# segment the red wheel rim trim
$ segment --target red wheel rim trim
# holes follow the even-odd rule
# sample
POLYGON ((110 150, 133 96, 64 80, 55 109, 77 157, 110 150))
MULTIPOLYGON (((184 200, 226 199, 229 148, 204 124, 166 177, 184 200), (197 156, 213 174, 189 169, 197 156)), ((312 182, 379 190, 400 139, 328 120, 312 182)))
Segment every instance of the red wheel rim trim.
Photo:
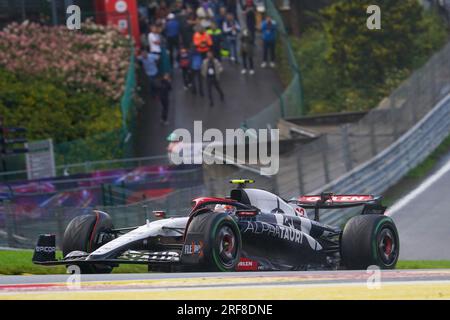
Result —
POLYGON ((384 241, 385 244, 384 249, 385 254, 389 256, 392 252, 392 246, 393 242, 391 238, 389 236, 385 236, 384 241))

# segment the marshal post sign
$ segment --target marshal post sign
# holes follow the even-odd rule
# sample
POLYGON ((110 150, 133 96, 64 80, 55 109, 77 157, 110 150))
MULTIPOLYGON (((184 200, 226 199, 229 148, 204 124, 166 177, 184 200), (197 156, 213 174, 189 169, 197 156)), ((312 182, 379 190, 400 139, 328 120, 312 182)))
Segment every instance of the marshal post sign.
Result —
POLYGON ((26 143, 26 147, 28 148, 28 152, 26 155, 27 175, 29 180, 39 179, 52 177, 56 176, 55 162, 54 155, 52 138, 47 140, 35 141, 26 143))

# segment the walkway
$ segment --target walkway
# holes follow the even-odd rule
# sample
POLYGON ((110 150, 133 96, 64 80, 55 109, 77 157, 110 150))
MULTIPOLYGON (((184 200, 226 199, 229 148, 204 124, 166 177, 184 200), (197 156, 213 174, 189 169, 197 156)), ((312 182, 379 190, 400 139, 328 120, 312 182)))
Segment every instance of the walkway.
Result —
POLYGON ((165 126, 160 123, 160 117, 161 107, 158 101, 151 100, 145 96, 146 103, 138 120, 137 135, 137 145, 136 156, 151 156, 164 154, 167 146, 166 137, 177 128, 186 128, 192 132, 194 120, 203 120, 203 129, 214 128, 222 130, 229 128, 238 128, 244 120, 256 114, 277 99, 277 94, 282 93, 282 87, 275 70, 266 70, 257 68, 255 75, 251 76, 241 76, 240 67, 224 61, 225 69, 221 79, 221 83, 227 99, 221 103, 215 91, 215 106, 211 108, 207 97, 194 96, 191 92, 183 89, 180 70, 176 70, 173 85, 174 89, 171 96, 169 116, 169 125, 165 126))
POLYGON ((256 73, 252 76, 248 75, 241 75, 241 65, 236 65, 223 60, 224 72, 221 76, 221 82, 226 98, 224 102, 220 102, 217 92, 213 92, 215 99, 215 106, 211 108, 207 97, 194 96, 191 92, 183 89, 180 69, 175 69, 173 83, 173 90, 171 95, 169 115, 169 125, 165 126, 160 123, 161 106, 158 101, 151 100, 148 96, 144 98, 146 103, 138 117, 136 144, 136 156, 152 156, 165 154, 167 145, 166 137, 177 128, 185 128, 192 132, 194 120, 203 120, 203 129, 216 128, 223 131, 227 128, 233 129, 239 128, 244 120, 255 115, 277 99, 284 89, 275 69, 261 69, 260 65, 262 61, 262 43, 258 35, 255 59, 255 69, 256 73))

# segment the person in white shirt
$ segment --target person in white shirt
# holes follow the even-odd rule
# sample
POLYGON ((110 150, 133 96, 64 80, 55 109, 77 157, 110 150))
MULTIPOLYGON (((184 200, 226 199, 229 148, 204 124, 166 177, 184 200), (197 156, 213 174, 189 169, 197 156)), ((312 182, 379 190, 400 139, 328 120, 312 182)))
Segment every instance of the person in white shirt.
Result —
POLYGON ((197 16, 200 21, 201 26, 206 29, 209 28, 214 17, 214 13, 211 7, 208 2, 209 1, 203 1, 203 2, 198 8, 196 12, 197 16))
POLYGON ((156 54, 161 54, 161 36, 159 30, 159 29, 156 25, 152 25, 151 30, 150 34, 149 32, 148 40, 150 52, 156 54))

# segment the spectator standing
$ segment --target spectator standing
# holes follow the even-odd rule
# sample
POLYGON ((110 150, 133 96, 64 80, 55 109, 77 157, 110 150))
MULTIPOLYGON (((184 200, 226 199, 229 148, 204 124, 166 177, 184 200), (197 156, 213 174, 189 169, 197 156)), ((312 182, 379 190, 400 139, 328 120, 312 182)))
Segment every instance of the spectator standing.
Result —
POLYGON ((220 75, 223 71, 223 68, 220 62, 215 58, 213 52, 209 51, 206 58, 203 62, 201 71, 202 75, 206 80, 209 100, 210 102, 210 107, 214 106, 214 101, 212 92, 213 86, 217 90, 220 96, 221 101, 224 101, 224 94, 220 86, 219 79, 220 75))
POLYGON ((241 72, 242 74, 246 74, 249 69, 249 74, 252 75, 255 73, 254 70, 254 43, 252 38, 248 30, 244 29, 242 33, 241 40, 241 53, 243 64, 243 68, 241 72))
POLYGON ((169 95, 172 88, 171 83, 170 75, 166 73, 161 80, 160 86, 159 89, 159 95, 160 101, 162 106, 161 121, 164 125, 168 125, 169 99, 169 95))
POLYGON ((180 51, 178 57, 178 62, 182 72, 182 76, 184 85, 184 89, 187 90, 191 85, 191 78, 190 74, 191 60, 190 52, 185 48, 183 46, 180 51))
POLYGON ((214 13, 212 8, 207 0, 204 0, 200 6, 198 8, 196 12, 197 16, 202 27, 206 29, 210 27, 211 21, 212 21, 214 17, 214 13))
POLYGON ((161 53, 161 38, 159 30, 159 26, 153 25, 151 27, 151 32, 150 32, 148 37, 149 49, 150 53, 152 53, 160 55, 161 53))
POLYGON ((147 4, 148 12, 149 22, 153 24, 154 22, 155 24, 155 19, 157 8, 158 10, 158 5, 157 0, 149 0, 151 1, 147 4))
POLYGON ((164 1, 160 1, 159 7, 156 9, 155 16, 156 20, 159 20, 164 22, 164 20, 170 12, 168 7, 166 1, 162 0, 164 1))
POLYGON ((167 38, 167 42, 170 58, 170 63, 172 67, 174 67, 173 66, 175 51, 179 49, 180 28, 180 24, 178 20, 174 14, 170 13, 167 17, 167 20, 165 28, 165 33, 167 38))
POLYGON ((147 76, 149 81, 150 91, 151 95, 154 95, 156 91, 156 78, 158 74, 158 61, 160 57, 158 54, 151 53, 149 54, 146 50, 142 50, 141 54, 138 58, 138 60, 142 65, 147 76))
POLYGON ((256 10, 254 5, 253 0, 247 0, 245 6, 245 11, 246 25, 251 37, 252 37, 252 41, 254 42, 256 38, 256 14, 255 10, 256 10))
POLYGON ((194 29, 197 24, 197 20, 193 9, 189 6, 187 6, 182 12, 179 17, 180 23, 182 45, 187 48, 191 45, 194 33, 194 29))
POLYGON ((276 32, 276 22, 272 20, 271 16, 267 16, 265 20, 262 22, 261 31, 262 31, 263 49, 264 53, 263 58, 263 62, 261 65, 262 68, 265 68, 270 59, 270 65, 273 69, 275 66, 275 54, 276 32), (270 54, 270 58, 269 57, 270 54))
POLYGON ((214 55, 220 62, 221 60, 222 40, 223 36, 222 31, 216 24, 215 22, 212 22, 210 27, 207 31, 207 33, 211 36, 213 44, 212 46, 212 50, 214 54, 214 55))
POLYGON ((237 45, 238 35, 240 31, 240 26, 237 20, 235 19, 233 14, 229 13, 228 15, 227 13, 227 18, 223 24, 223 31, 225 35, 229 50, 230 50, 230 60, 237 63, 237 45))
POLYGON ((211 37, 205 30, 202 26, 198 26, 198 31, 195 33, 193 38, 193 42, 197 50, 202 56, 204 58, 205 58, 207 53, 211 48, 213 44, 211 37))
POLYGON ((195 96, 197 93, 197 87, 201 97, 205 96, 204 95, 203 88, 203 83, 201 73, 202 66, 203 60, 201 53, 200 53, 194 48, 192 48, 190 58, 191 56, 191 79, 192 91, 195 96))
POLYGON ((227 12, 233 14, 236 18, 237 14, 237 0, 226 0, 226 6, 227 12))
POLYGON ((223 5, 223 0, 211 0, 209 1, 211 9, 213 10, 214 16, 214 17, 218 16, 220 12, 220 9, 223 5))
POLYGON ((148 20, 147 19, 144 15, 139 14, 139 24, 140 38, 141 46, 144 47, 148 47, 149 45, 147 36, 149 32, 148 20))
POLYGON ((183 10, 183 5, 182 1, 178 0, 176 0, 172 7, 172 13, 174 13, 177 17, 183 10))
POLYGON ((183 3, 185 7, 189 7, 188 6, 195 9, 199 6, 199 0, 183 0, 183 3))
POLYGON ((223 32, 223 25, 226 19, 227 14, 226 7, 222 6, 219 8, 219 12, 215 17, 215 19, 214 19, 218 27, 219 25, 220 29, 221 27, 223 32))

